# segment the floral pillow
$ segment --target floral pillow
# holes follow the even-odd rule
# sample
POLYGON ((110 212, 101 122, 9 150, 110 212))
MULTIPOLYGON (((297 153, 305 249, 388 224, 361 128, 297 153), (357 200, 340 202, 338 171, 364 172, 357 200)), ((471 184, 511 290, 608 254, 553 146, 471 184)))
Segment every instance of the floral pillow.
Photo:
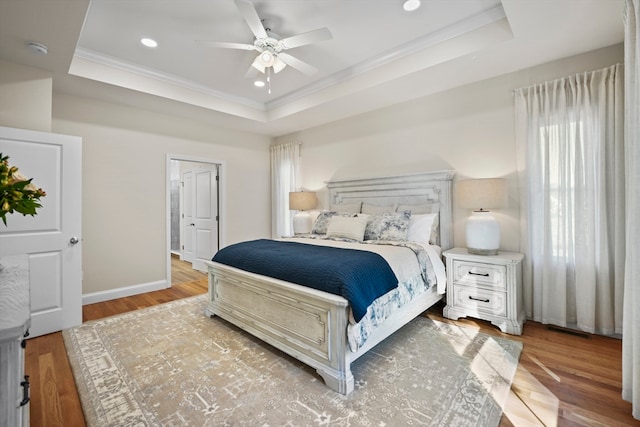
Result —
POLYGON ((409 223, 411 215, 411 211, 404 211, 402 212, 395 212, 370 215, 365 231, 364 240, 382 240, 405 241, 407 237, 409 223))
POLYGON ((312 230, 312 234, 326 234, 328 225, 331 218, 336 215, 346 217, 355 217, 357 214, 349 212, 323 211, 318 215, 315 221, 312 230))

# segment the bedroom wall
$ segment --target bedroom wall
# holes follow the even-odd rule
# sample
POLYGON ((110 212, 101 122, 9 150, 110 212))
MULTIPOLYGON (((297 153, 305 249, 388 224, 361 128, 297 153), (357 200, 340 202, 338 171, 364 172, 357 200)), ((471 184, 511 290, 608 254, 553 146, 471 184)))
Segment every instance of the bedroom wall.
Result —
POLYGON ((51 73, 36 68, 23 66, 5 61, 0 61, 0 125, 10 127, 49 132, 51 128, 52 84, 52 78, 51 73))
MULTIPOLYGON (((506 177, 509 184, 509 208, 493 211, 502 226, 501 250, 520 251, 519 226, 519 201, 521 196, 517 185, 514 119, 514 101, 512 93, 514 89, 584 71, 597 69, 623 61, 624 55, 622 44, 610 47, 482 81, 397 105, 277 138, 275 144, 295 139, 301 141, 302 188, 319 192, 320 208, 328 206, 325 180, 381 176, 449 169, 456 170, 456 180, 471 178, 506 177)), ((456 207, 454 198, 454 245, 465 247, 464 224, 471 211, 456 207)))
POLYGON ((226 202, 221 213, 225 230, 221 234, 223 245, 243 240, 270 236, 269 137, 246 133, 222 130, 205 124, 143 110, 61 94, 53 94, 53 132, 81 136, 83 140, 83 294, 109 291, 124 287, 158 283, 164 280, 166 275, 166 218, 165 167, 167 154, 200 157, 224 163, 224 174, 221 178, 221 191, 225 192, 226 202))

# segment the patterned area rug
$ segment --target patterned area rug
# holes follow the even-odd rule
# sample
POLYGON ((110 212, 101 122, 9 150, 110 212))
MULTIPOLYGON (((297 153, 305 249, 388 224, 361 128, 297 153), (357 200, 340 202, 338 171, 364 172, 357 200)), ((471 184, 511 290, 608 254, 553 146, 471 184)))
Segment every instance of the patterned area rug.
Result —
POLYGON ((62 331, 88 426, 100 426, 375 426, 423 425, 440 426, 498 426, 502 412, 501 407, 508 394, 522 348, 521 343, 480 333, 475 329, 451 325, 418 317, 351 365, 356 383, 354 393, 344 396, 327 388, 314 370, 220 319, 205 317, 206 295, 201 295, 83 324, 79 327, 62 331))

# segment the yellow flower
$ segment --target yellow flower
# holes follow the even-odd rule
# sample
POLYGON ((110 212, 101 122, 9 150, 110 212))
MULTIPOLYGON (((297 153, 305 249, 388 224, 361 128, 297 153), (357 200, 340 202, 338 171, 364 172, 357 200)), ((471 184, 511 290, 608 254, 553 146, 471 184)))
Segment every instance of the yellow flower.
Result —
POLYGON ((11 178, 9 181, 9 185, 14 184, 18 182, 28 181, 28 178, 23 175, 19 172, 18 173, 18 169, 14 167, 12 170, 15 169, 15 171, 11 173, 10 174, 11 178))
POLYGON ((16 212, 26 215, 35 216, 38 208, 43 207, 39 202, 40 197, 46 197, 46 192, 32 183, 30 179, 21 174, 16 166, 10 166, 8 161, 10 157, 4 156, 0 152, 0 217, 5 225, 7 225, 6 215, 16 212))

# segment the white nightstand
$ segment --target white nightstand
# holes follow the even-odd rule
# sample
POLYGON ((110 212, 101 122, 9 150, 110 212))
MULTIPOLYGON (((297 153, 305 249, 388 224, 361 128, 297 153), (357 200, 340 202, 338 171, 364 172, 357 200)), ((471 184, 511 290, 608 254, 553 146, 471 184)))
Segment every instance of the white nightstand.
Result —
POLYGON ((465 248, 455 248, 442 253, 446 258, 447 280, 446 306, 443 313, 445 317, 456 320, 461 317, 470 316, 489 321, 500 328, 503 332, 516 335, 521 335, 525 317, 522 294, 522 261, 524 257, 521 253, 501 252, 497 255, 487 256, 469 254, 465 248))

